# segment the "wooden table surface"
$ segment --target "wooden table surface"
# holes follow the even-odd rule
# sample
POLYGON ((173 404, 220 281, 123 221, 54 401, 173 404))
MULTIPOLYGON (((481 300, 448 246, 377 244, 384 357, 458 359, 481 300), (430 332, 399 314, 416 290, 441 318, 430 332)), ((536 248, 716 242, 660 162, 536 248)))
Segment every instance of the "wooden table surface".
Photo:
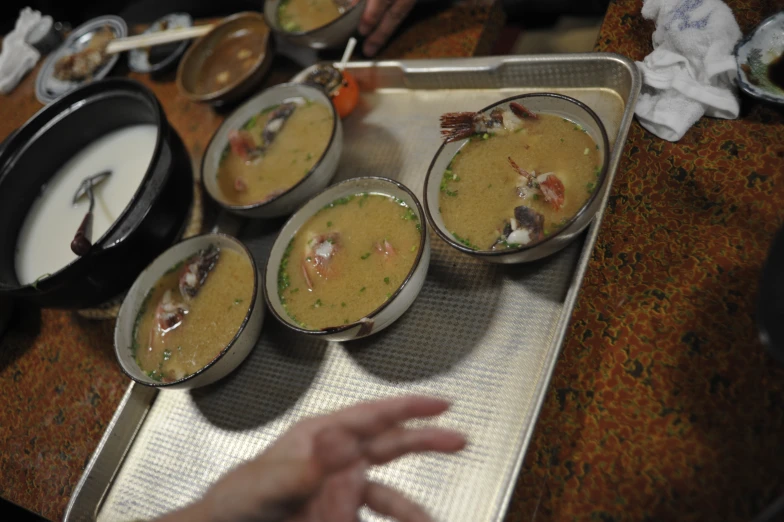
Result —
MULTIPOLYGON (((781 173, 784 162, 784 121, 780 112, 745 99, 738 121, 701 119, 679 143, 664 142, 633 123, 606 215, 563 350, 517 485, 506 521, 749 520, 784 491, 784 453, 779 449, 784 431, 784 370, 765 354, 757 340, 754 314, 759 274, 768 247, 784 215, 781 173)), ((111 342, 112 322, 90 322, 68 312, 19 307, 11 329, 0 341, 0 495, 54 520, 61 518, 70 494, 128 383, 116 367, 111 342)), ((387 47, 384 57, 446 57, 488 53, 498 32, 500 19, 491 2, 433 12, 411 25, 387 47)), ((640 17, 641 0, 613 0, 597 41, 597 50, 617 52, 640 61, 650 50, 653 25, 640 17)), ((160 82, 130 74, 153 89, 196 160, 223 117, 204 105, 191 104, 179 96, 171 80, 160 82)), ((33 94, 34 72, 10 96, 0 99, 0 137, 8 133, 40 108, 33 94)), ((784 7, 784 0, 729 0, 744 33, 763 19, 784 7)), ((268 84, 286 79, 291 65, 277 58, 268 84)))

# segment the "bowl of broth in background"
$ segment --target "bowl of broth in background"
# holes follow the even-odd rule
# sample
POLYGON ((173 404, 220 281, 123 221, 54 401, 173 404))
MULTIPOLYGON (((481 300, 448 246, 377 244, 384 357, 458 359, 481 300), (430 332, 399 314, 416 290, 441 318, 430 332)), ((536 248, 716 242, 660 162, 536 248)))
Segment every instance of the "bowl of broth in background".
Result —
POLYGON ((367 0, 346 1, 338 0, 271 0, 264 3, 264 14, 272 31, 296 45, 319 49, 332 48, 342 46, 357 29, 367 0))
POLYGON ((430 262, 430 241, 421 205, 413 193, 399 182, 379 177, 363 177, 344 181, 328 188, 309 201, 284 225, 273 246, 265 270, 264 295, 269 308, 278 320, 295 331, 333 341, 344 341, 365 337, 383 330, 399 318, 413 303, 422 288, 430 262))
POLYGON ((221 21, 207 34, 198 40, 189 48, 178 67, 176 83, 180 92, 193 101, 220 104, 235 102, 243 98, 259 85, 269 69, 274 55, 274 44, 270 37, 270 30, 263 16, 257 13, 247 12, 231 16, 221 21))
POLYGON ((610 149, 606 132, 598 116, 582 102, 561 94, 542 93, 516 96, 502 100, 475 113, 450 113, 442 116, 442 129, 447 140, 440 147, 430 165, 425 182, 425 209, 428 220, 438 235, 451 246, 462 252, 491 262, 509 264, 536 260, 560 250, 576 238, 589 224, 599 209, 605 186, 610 149))
POLYGON ((187 239, 175 245, 156 258, 137 278, 123 302, 115 327, 115 352, 123 372, 136 382, 148 386, 178 389, 193 388, 212 383, 234 370, 247 356, 258 340, 264 317, 260 274, 252 255, 238 239, 222 234, 207 234, 187 239))
POLYGON ((88 84, 63 96, 37 113, 8 140, 0 156, 0 293, 18 297, 45 307, 80 308, 95 306, 117 295, 129 287, 139 272, 155 257, 173 243, 183 228, 193 196, 193 179, 190 158, 181 140, 169 123, 158 100, 147 88, 135 81, 122 79, 106 79, 88 84), (93 189, 95 201, 91 239, 92 245, 80 255, 73 252, 71 244, 89 208, 89 198, 85 196, 74 203, 74 196, 83 179, 107 171, 112 173, 93 189))
POLYGON ((224 209, 244 217, 267 218, 289 215, 309 198, 327 186, 336 172, 342 150, 342 125, 329 96, 317 87, 291 83, 277 85, 252 98, 233 112, 222 124, 212 138, 203 157, 201 171, 203 183, 209 195, 224 209))

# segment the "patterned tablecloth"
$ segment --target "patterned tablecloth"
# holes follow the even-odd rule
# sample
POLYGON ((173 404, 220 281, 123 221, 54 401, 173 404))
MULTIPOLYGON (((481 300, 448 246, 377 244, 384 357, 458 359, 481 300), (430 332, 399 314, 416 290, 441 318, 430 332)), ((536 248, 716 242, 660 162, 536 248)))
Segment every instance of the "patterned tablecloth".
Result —
MULTIPOLYGON (((769 245, 784 216, 784 119, 781 112, 744 98, 739 120, 702 119, 677 143, 665 142, 633 123, 594 255, 589 266, 568 336, 519 479, 508 521, 591 521, 750 520, 784 492, 784 369, 763 351, 757 338, 755 310, 760 273, 769 245)), ((595 48, 640 60, 651 51, 653 24, 640 18, 641 0, 616 0, 611 3, 595 48)), ((767 16, 784 9, 784 1, 728 0, 745 35, 767 16)))
MULTIPOLYGON (((508 521, 748 520, 784 491, 784 459, 778 448, 784 432, 784 370, 763 352, 757 340, 754 318, 759 273, 769 244, 784 215, 780 173, 784 164, 784 125, 779 111, 745 100, 738 121, 701 120, 677 145, 661 140, 634 124, 567 340, 510 506, 508 521)), ((0 341, 0 495, 53 519, 61 518, 69 496, 128 383, 116 367, 111 342, 112 322, 90 322, 68 312, 19 307, 12 328, 0 341)), ((496 3, 486 2, 434 11, 413 22, 385 51, 384 57, 468 56, 490 52, 502 19, 496 3)), ((596 50, 617 52, 639 60, 650 51, 651 24, 640 17, 641 0, 611 1, 596 50)), ((222 115, 178 96, 173 81, 155 82, 130 74, 153 88, 195 159, 199 157, 222 115)), ((34 72, 9 96, 0 101, 0 136, 4 136, 40 108, 33 94, 34 72)), ((730 0, 744 33, 774 11, 784 9, 784 0, 730 0)), ((286 79, 273 73, 268 83, 286 79)), ((285 69, 278 58, 272 68, 285 69)))

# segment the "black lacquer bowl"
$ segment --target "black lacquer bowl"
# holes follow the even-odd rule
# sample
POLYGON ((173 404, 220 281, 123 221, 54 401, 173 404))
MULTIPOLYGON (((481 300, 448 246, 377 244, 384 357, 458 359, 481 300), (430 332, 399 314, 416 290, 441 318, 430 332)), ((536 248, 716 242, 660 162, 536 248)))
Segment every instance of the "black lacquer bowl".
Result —
POLYGON ((146 266, 177 239, 184 225, 193 197, 193 182, 190 158, 180 138, 170 125, 159 102, 152 92, 138 82, 122 79, 107 79, 86 85, 61 97, 37 113, 9 139, 0 154, 0 293, 21 298, 45 307, 64 308, 79 308, 95 306, 127 289, 146 266), (20 285, 16 275, 14 259, 18 234, 28 211, 43 187, 65 162, 90 143, 112 131, 134 124, 153 124, 159 129, 154 154, 141 184, 131 201, 117 220, 101 238, 93 238, 93 245, 89 252, 53 274, 30 285, 20 285))

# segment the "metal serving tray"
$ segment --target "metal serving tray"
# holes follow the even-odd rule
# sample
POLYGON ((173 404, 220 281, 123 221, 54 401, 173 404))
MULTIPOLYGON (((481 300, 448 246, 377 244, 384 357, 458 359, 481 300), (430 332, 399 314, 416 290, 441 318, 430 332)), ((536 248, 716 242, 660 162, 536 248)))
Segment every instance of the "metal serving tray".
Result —
MULTIPOLYGON (((190 391, 157 391, 131 384, 73 494, 64 519, 121 521, 152 518, 196 500, 218 477, 234 465, 259 453, 297 420, 370 399, 415 392, 449 398, 454 406, 437 424, 466 432, 471 446, 458 456, 425 455, 408 457, 371 473, 374 479, 396 487, 426 507, 438 521, 494 522, 503 518, 552 373, 554 369, 617 169, 641 84, 634 62, 615 54, 595 54, 349 63, 363 91, 358 111, 344 122, 345 142, 338 180, 370 174, 390 177, 405 183, 421 198, 426 170, 439 143, 438 116, 447 111, 475 110, 514 93, 553 91, 571 95, 592 107, 605 124, 612 144, 608 187, 602 195, 602 210, 584 236, 560 253, 533 264, 513 266, 488 265, 457 252, 433 236, 431 265, 423 290, 410 310, 392 327, 366 340, 329 344, 296 336, 268 316, 259 344, 237 372, 207 388, 190 391)), ((240 236, 262 264, 282 222, 249 222, 240 236)), ((367 511, 362 519, 381 520, 367 511)))

